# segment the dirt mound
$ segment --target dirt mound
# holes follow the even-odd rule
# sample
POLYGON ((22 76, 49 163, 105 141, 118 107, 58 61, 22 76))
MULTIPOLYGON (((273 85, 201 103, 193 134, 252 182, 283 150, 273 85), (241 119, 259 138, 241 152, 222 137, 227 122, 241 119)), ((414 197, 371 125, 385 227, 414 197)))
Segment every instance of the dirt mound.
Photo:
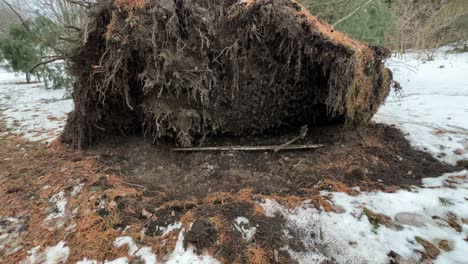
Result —
POLYGON ((91 20, 84 34, 82 44, 74 53, 72 72, 76 79, 73 96, 76 109, 70 114, 63 138, 74 146, 83 147, 106 135, 119 133, 126 134, 143 131, 144 135, 150 135, 155 139, 174 138, 179 146, 189 146, 198 138, 208 134, 228 134, 242 136, 270 132, 279 128, 321 124, 334 122, 365 123, 372 117, 389 92, 392 74, 381 62, 390 54, 386 49, 367 46, 349 39, 309 14, 303 7, 291 0, 222 1, 208 0, 192 1, 170 0, 117 0, 100 2, 91 12, 91 20))

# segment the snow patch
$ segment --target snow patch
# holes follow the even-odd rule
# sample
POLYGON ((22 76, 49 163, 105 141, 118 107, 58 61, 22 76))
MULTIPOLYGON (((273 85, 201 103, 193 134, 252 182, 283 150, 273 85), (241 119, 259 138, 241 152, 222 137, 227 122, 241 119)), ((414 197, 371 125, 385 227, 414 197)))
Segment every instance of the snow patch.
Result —
POLYGON ((451 177, 458 177, 460 186, 455 183, 449 188, 439 184, 430 188, 417 188, 412 191, 399 191, 395 193, 386 193, 382 192, 364 193, 354 197, 343 193, 333 193, 333 203, 346 209, 346 212, 341 214, 324 212, 310 206, 306 203, 291 211, 272 200, 267 200, 261 204, 267 215, 272 216, 276 213, 281 213, 286 218, 286 226, 284 232, 285 238, 292 238, 292 232, 304 244, 306 252, 298 252, 288 249, 292 257, 300 263, 318 263, 333 258, 339 263, 388 263, 387 254, 392 250, 400 255, 405 260, 419 260, 419 254, 415 250, 423 251, 423 247, 414 241, 416 236, 422 237, 437 246, 438 241, 447 240, 454 244, 453 252, 442 251, 434 263, 465 263, 468 256, 468 244, 464 240, 468 231, 468 226, 463 224, 463 232, 458 232, 447 224, 447 218, 449 214, 453 214, 459 219, 468 219, 468 188, 462 188, 468 180, 468 170, 456 173, 447 174, 437 179, 426 179, 425 183, 439 183, 451 177), (425 224, 420 226, 403 225, 399 228, 388 227, 381 225, 376 229, 363 213, 363 208, 367 208, 374 212, 388 215, 395 224, 395 217, 401 213, 416 214, 421 216, 425 224))
POLYGON ((438 159, 454 165, 457 161, 468 159, 468 81, 466 77, 468 70, 468 53, 456 54, 445 54, 445 49, 441 49, 434 55, 434 60, 423 62, 417 59, 417 54, 409 54, 400 58, 394 57, 387 63, 394 75, 394 79, 400 83, 404 90, 400 96, 393 90, 374 118, 374 121, 389 124, 394 124, 405 133, 407 138, 415 148, 428 152, 438 159))
POLYGON ((250 223, 248 219, 244 217, 237 217, 234 221, 234 226, 242 235, 243 239, 247 242, 251 242, 256 232, 256 227, 252 226, 250 226, 250 223))
POLYGON ((128 236, 124 236, 126 237, 122 237, 116 238, 116 239, 113 244, 115 248, 116 248, 120 247, 124 245, 128 245, 129 250, 128 251, 128 255, 130 256, 134 256, 139 258, 146 264, 155 264, 156 262, 156 256, 155 254, 151 252, 151 248, 149 247, 139 247, 134 243, 132 238, 128 236))
POLYGON ((197 255, 194 248, 190 246, 185 250, 183 245, 184 237, 184 231, 182 230, 179 234, 177 242, 174 250, 164 263, 169 264, 181 264, 188 263, 211 264, 216 264, 221 263, 215 259, 211 256, 206 253, 201 255, 197 255))
POLYGON ((51 264, 66 263, 70 254, 70 250, 68 246, 65 246, 65 242, 61 240, 56 246, 48 247, 41 253, 37 253, 40 248, 40 245, 28 251, 29 257, 19 263, 23 264, 51 264))
POLYGON ((19 219, 10 217, 6 218, 0 217, 0 252, 2 252, 2 256, 0 256, 0 263, 2 258, 12 254, 23 248, 22 243, 14 243, 19 240, 20 231, 24 225, 24 222, 19 219))
POLYGON ((56 218, 60 218, 65 216, 67 201, 67 200, 63 191, 62 191, 50 197, 49 201, 55 205, 56 211, 52 212, 45 218, 46 222, 47 220, 51 220, 56 218))
POLYGON ((73 103, 71 99, 65 99, 67 94, 66 89, 46 89, 42 83, 17 85, 18 82, 24 82, 24 76, 8 72, 3 68, 0 67, 0 110, 3 111, 2 116, 10 132, 14 134, 21 135, 32 141, 47 141, 56 138, 61 132, 65 124, 67 113, 73 111, 73 103))
POLYGON ((174 223, 169 225, 167 228, 163 227, 159 227, 159 230, 162 231, 163 231, 162 236, 164 236, 177 229, 180 229, 182 227, 182 223, 178 222, 176 222, 174 223))
POLYGON ((71 197, 75 197, 80 193, 81 193, 82 190, 84 186, 84 183, 80 183, 80 184, 73 186, 71 193, 70 192, 71 197))

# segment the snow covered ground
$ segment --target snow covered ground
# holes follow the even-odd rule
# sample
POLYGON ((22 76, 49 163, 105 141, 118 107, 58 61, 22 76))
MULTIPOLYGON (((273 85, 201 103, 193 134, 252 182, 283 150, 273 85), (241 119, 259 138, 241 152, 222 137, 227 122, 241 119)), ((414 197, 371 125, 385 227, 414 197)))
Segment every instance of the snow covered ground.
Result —
POLYGON ((376 192, 372 193, 363 193, 357 196, 352 196, 342 193, 333 193, 333 204, 342 209, 329 213, 321 211, 306 203, 302 206, 290 211, 274 201, 268 200, 262 204, 267 214, 272 216, 278 212, 285 216, 287 222, 284 235, 288 237, 290 229, 296 234, 300 234, 300 240, 308 250, 304 252, 288 251, 301 263, 321 263, 327 260, 335 260, 339 263, 389 263, 388 258, 389 253, 393 251, 399 259, 398 263, 419 263, 421 252, 425 252, 421 238, 435 247, 435 263, 454 264, 462 264, 468 262, 468 221, 468 171, 463 171, 458 173, 448 174, 436 179, 425 179, 423 188, 416 188, 410 191, 399 191, 395 193, 376 192), (372 220, 368 212, 384 214, 384 222, 376 224, 372 220))
POLYGON ((8 72, 4 69, 0 67, 0 111, 10 131, 15 134, 24 135, 27 139, 35 141, 47 141, 56 138, 62 130, 66 120, 66 114, 73 110, 73 104, 71 99, 67 98, 67 94, 65 89, 53 90, 45 89, 43 84, 39 83, 33 84, 17 84, 25 81, 23 76, 8 72))
MULTIPOLYGON (((402 263, 418 263, 422 254, 429 254, 436 264, 468 263, 468 170, 423 180, 424 186, 394 193, 376 192, 352 196, 342 193, 333 193, 334 212, 320 211, 306 203, 293 210, 287 209, 272 200, 266 200, 261 203, 267 214, 282 213, 287 221, 283 236, 290 237, 293 230, 308 251, 298 252, 288 249, 292 257, 303 263, 321 263, 325 260, 334 260, 339 263, 388 263, 390 257, 402 263)), ((412 55, 390 60, 389 65, 393 70, 395 80, 399 81, 404 89, 401 96, 393 92, 375 117, 374 121, 395 125, 405 132, 413 146, 430 153, 442 161, 454 164, 460 160, 468 160, 468 54, 446 54, 440 50, 433 61, 421 62, 412 55)), ((47 140, 55 137, 63 126, 66 113, 72 110, 72 103, 70 99, 63 100, 65 93, 59 90, 45 90, 40 84, 16 85, 22 79, 0 69, 0 108, 9 128, 15 133, 22 134, 32 140, 47 140)), ((214 259, 206 255, 196 256, 190 248, 186 250, 181 246, 184 238, 181 231, 175 252, 167 259, 171 263, 217 263, 214 259)), ((69 249, 63 242, 46 249, 45 253, 37 254, 38 249, 32 249, 29 259, 64 260, 68 257, 69 249)), ((155 256, 149 248, 136 245, 130 237, 123 237, 115 241, 115 245, 129 244, 129 256, 140 255, 145 264, 155 263, 155 256)), ((249 240, 255 236, 255 230, 245 230, 239 227, 240 232, 249 240)), ((128 258, 121 258, 107 263, 128 263, 128 258)), ((239 216, 237 224, 245 222, 244 216, 239 216)), ((84 259, 82 263, 97 263, 96 261, 84 259)))
MULTIPOLYGON (((289 230, 295 230, 294 234, 302 234, 301 240, 308 250, 307 254, 288 250, 300 263, 321 263, 325 260, 335 260, 339 263, 388 263, 391 255, 399 263, 419 263, 422 252, 431 252, 434 263, 447 264, 457 264, 468 263, 468 170, 447 174, 435 179, 423 179, 424 186, 410 191, 363 193, 355 197, 342 193, 333 193, 333 204, 341 209, 331 213, 320 211, 306 204, 291 211, 281 206, 274 201, 265 201, 262 205, 268 214, 279 212, 285 216, 287 223, 284 236, 289 236, 289 230), (382 220, 371 219, 375 214, 382 214, 382 220)), ((468 53, 460 54, 446 54, 445 49, 441 49, 435 55, 434 60, 425 62, 418 60, 416 55, 410 54, 399 58, 393 57, 388 63, 394 74, 394 79, 400 83, 403 88, 402 93, 392 92, 375 117, 373 121, 395 125, 405 133, 407 138, 415 148, 428 152, 441 161, 454 164, 461 160, 468 160, 468 53)))
POLYGON ((390 124, 394 124, 403 131, 407 133, 407 137, 414 147, 428 152, 440 160, 453 164, 460 160, 468 160, 468 53, 456 54, 446 54, 442 48, 435 55, 434 60, 425 62, 415 59, 416 55, 412 54, 407 55, 402 58, 392 58, 388 63, 394 74, 394 79, 401 83, 403 90, 401 95, 392 92, 375 117, 373 121, 390 124))

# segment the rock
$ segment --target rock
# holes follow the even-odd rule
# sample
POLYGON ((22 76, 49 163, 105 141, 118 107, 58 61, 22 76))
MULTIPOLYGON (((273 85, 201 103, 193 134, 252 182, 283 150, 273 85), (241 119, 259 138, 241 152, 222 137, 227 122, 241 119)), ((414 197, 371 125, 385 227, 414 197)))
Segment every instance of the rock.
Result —
POLYGON ((334 205, 332 208, 333 212, 337 213, 338 214, 342 214, 346 212, 346 211, 342 206, 338 205, 334 205))
POLYGON ((279 263, 279 254, 277 250, 275 248, 274 253, 274 259, 276 263, 279 263))
POLYGON ((435 259, 440 254, 440 250, 434 245, 430 242, 420 237, 416 236, 415 238, 416 242, 423 246, 426 252, 430 258, 435 259))
POLYGON ((448 252, 453 250, 453 245, 450 241, 446 240, 441 240, 438 244, 439 248, 443 250, 448 252))
POLYGON ((389 193, 393 193, 397 192, 400 188, 399 186, 386 186, 383 191, 389 193))
POLYGON ((427 219, 423 216, 419 214, 406 212, 400 212, 402 213, 398 213, 395 217, 395 221, 401 225, 408 225, 418 227, 422 227, 426 225, 427 221, 427 219))

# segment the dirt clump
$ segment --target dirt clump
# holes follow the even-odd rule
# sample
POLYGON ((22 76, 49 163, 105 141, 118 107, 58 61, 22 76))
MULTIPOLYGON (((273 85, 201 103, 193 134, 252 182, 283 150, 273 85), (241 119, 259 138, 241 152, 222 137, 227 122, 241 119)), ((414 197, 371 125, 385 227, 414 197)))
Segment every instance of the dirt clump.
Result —
POLYGON ((191 146, 207 135, 222 135, 247 136, 273 132, 283 128, 295 128, 306 124, 311 126, 346 121, 351 124, 368 122, 387 96, 391 85, 392 75, 382 62, 391 53, 383 48, 371 47, 350 39, 310 14, 293 0, 217 1, 211 0, 191 1, 169 0, 105 0, 95 5, 90 13, 91 20, 79 46, 71 56, 72 65, 71 72, 76 78, 73 95, 75 109, 69 116, 63 135, 65 141, 80 148, 92 144, 109 135, 141 133, 156 141, 167 138, 176 142, 178 146, 191 146))
POLYGON ((196 220, 192 225, 190 229, 187 233, 184 242, 185 247, 187 247, 188 243, 195 245, 196 248, 200 250, 200 253, 202 253, 204 249, 211 247, 216 241, 216 230, 210 222, 206 220, 196 220))

